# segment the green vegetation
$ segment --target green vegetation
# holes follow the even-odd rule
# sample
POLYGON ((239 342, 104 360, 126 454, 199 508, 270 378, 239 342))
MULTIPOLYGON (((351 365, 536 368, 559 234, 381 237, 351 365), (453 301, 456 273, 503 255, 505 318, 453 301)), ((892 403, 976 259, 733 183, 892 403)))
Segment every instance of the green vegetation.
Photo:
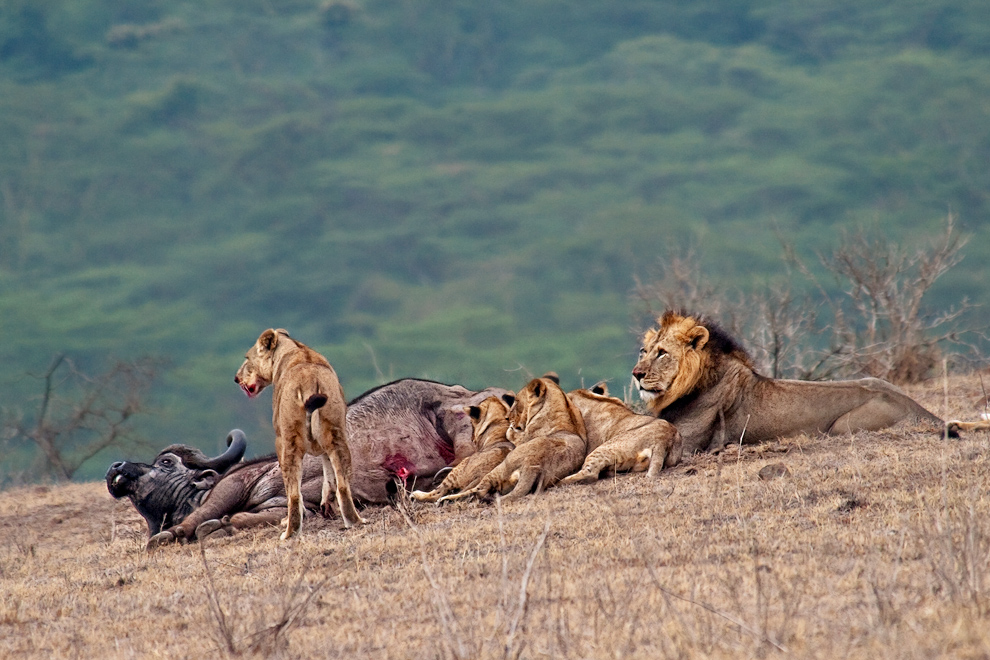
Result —
MULTIPOLYGON (((330 357, 350 396, 393 376, 423 376, 475 386, 519 386, 528 374, 556 369, 568 386, 605 377, 623 383, 637 346, 629 329, 641 322, 629 297, 636 278, 649 279, 659 257, 674 246, 698 245, 708 274, 746 290, 783 278, 776 231, 806 257, 834 245, 841 229, 872 222, 891 239, 910 242, 935 232, 950 209, 967 235, 966 260, 935 286, 927 303, 938 310, 966 298, 985 303, 990 242, 982 229, 990 202, 990 17, 977 0, 888 1, 866 5, 846 1, 666 0, 651 2, 404 0, 316 0, 123 3, 106 0, 9 0, 0 5, 0 330, 3 334, 3 407, 28 411, 40 390, 39 375, 58 352, 94 373, 116 358, 166 357, 172 367, 159 378, 143 432, 155 446, 179 440, 213 449, 233 425, 246 429, 257 452, 270 449, 266 404, 244 401, 231 380, 242 354, 264 327, 281 326, 330 357)), ((112 457, 98 456, 79 472, 98 477, 112 457)), ((30 469, 5 461, 0 473, 30 469)))

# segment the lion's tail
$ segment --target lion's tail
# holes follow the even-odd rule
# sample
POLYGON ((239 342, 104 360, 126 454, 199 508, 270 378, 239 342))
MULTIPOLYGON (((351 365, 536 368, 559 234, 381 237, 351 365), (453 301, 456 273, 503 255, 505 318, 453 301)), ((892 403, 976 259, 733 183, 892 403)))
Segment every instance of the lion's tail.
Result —
POLYGON ((303 401, 303 406, 306 412, 306 425, 308 437, 313 438, 320 435, 319 429, 313 427, 319 425, 319 415, 314 417, 313 413, 324 406, 328 400, 328 395, 318 392, 311 395, 303 401))
POLYGON ((311 413, 325 405, 328 400, 328 395, 318 392, 308 397, 303 404, 303 406, 307 413, 311 413))

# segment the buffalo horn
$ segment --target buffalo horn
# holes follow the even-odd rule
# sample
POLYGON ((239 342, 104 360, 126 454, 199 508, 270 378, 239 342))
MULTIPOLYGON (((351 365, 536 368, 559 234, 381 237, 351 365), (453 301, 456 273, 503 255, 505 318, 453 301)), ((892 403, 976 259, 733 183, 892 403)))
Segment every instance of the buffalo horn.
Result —
POLYGON ((233 429, 228 435, 226 440, 228 448, 224 453, 214 458, 204 462, 204 467, 208 469, 212 469, 221 474, 241 459, 245 453, 246 447, 246 435, 239 429, 233 429))

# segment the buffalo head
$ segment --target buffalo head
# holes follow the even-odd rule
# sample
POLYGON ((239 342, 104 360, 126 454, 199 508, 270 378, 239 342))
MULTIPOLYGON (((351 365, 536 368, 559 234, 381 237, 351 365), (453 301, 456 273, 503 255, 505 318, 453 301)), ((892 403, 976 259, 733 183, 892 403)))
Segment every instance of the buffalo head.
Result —
POLYGON ((113 463, 107 471, 106 480, 109 492, 115 498, 128 497, 147 522, 150 534, 155 534, 180 522, 197 507, 222 474, 242 458, 246 448, 246 437, 240 429, 230 431, 227 439, 228 449, 217 457, 209 458, 199 450, 185 445, 171 445, 162 450, 151 465, 124 461, 113 463))

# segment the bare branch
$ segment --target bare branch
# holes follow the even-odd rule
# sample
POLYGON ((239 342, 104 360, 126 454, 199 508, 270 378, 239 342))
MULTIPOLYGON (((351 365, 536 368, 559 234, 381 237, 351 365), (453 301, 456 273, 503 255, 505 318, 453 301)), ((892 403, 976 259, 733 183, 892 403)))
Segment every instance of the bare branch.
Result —
POLYGON ((20 438, 36 445, 44 457, 45 471, 60 480, 70 480, 81 465, 104 449, 113 446, 121 446, 135 440, 132 424, 134 416, 144 412, 143 398, 155 377, 161 362, 147 358, 130 362, 118 361, 105 373, 92 377, 78 369, 70 359, 60 354, 55 357, 44 374, 37 377, 43 380, 40 402, 33 420, 26 420, 20 415, 6 424, 5 435, 12 439, 20 438))

